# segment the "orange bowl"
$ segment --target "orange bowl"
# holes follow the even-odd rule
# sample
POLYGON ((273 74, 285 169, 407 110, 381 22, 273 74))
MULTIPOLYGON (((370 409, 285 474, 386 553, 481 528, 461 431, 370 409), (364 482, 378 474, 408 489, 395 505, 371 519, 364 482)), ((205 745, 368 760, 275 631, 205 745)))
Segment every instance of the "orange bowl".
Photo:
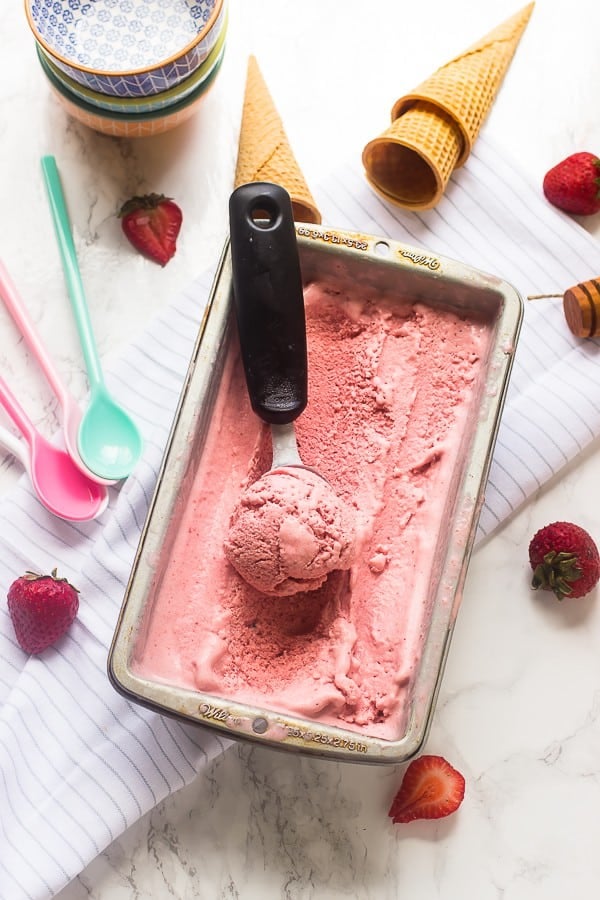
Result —
POLYGON ((114 119, 109 116, 104 116, 88 112, 77 105, 51 85, 50 89, 60 104, 67 113, 79 122, 100 133, 114 137, 131 138, 149 137, 168 132, 189 119, 194 115, 205 96, 204 94, 182 109, 174 113, 160 115, 155 118, 144 120, 138 120, 134 118, 127 120, 114 119))

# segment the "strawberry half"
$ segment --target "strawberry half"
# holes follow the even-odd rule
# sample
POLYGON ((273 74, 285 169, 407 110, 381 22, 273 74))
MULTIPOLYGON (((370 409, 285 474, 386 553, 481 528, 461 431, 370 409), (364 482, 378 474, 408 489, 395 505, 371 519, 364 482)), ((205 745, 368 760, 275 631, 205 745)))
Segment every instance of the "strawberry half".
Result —
POLYGON ((58 578, 56 569, 49 575, 41 575, 31 572, 27 572, 15 580, 10 587, 7 595, 9 611, 18 643, 26 653, 37 654, 56 642, 68 629, 76 617, 79 606, 78 591, 65 578, 58 578))
POLYGON ((600 579, 600 554, 594 541, 587 531, 573 523, 558 521, 545 526, 534 535, 529 546, 529 561, 534 573, 532 583, 534 589, 540 588, 553 591, 557 599, 561 600, 566 596, 573 598, 583 597, 594 588, 600 579))
POLYGON ((172 258, 176 251, 176 244, 183 218, 181 209, 172 199, 160 194, 152 193, 147 195, 135 196, 124 203, 119 212, 123 232, 133 246, 145 256, 163 266, 172 258))
POLYGON ((444 817, 454 812, 460 805, 464 797, 465 789, 465 778, 441 756, 431 755, 424 755, 411 762, 406 770, 401 784, 388 813, 394 823, 406 823, 418 819, 435 819, 444 817))
POLYGON ((547 200, 555 206, 566 212, 583 216, 592 215, 600 211, 600 159, 594 154, 586 152, 580 152, 571 155, 549 170, 546 174, 543 181, 543 191, 547 200))

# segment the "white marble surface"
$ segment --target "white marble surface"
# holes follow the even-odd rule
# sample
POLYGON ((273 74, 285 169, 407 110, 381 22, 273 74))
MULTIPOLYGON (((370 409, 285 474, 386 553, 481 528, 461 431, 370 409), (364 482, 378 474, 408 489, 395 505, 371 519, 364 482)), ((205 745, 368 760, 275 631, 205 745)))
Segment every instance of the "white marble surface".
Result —
MULTIPOLYGON (((371 768, 310 760, 245 745, 235 746, 192 784, 139 821, 60 893, 60 900, 146 900, 163 897, 259 900, 266 898, 476 898, 483 900, 558 900, 596 896, 599 877, 600 739, 600 609, 597 596, 560 605, 530 592, 526 548, 534 529, 557 517, 575 520, 600 537, 597 490, 600 467, 597 442, 474 553, 427 751, 443 754, 466 775, 467 796, 458 814, 445 820, 394 828, 385 814, 400 780, 402 768, 371 768)), ((0 58, 0 254, 20 288, 60 368, 80 399, 86 395, 85 375, 63 283, 40 174, 39 156, 54 152, 62 171, 101 354, 108 362, 169 298, 188 284, 219 253, 226 229, 226 202, 231 189, 246 56, 254 51, 282 115, 295 151, 312 186, 341 160, 360 153, 364 142, 384 128, 393 99, 519 8, 513 0, 402 3, 323 0, 297 4, 266 0, 231 0, 231 29, 224 71, 196 118, 169 135, 138 142, 101 137, 68 119, 47 91, 20 3, 12 0, 2 12, 3 49, 0 58), (130 194, 152 190, 169 193, 183 205, 185 220, 176 257, 163 270, 137 256, 123 241, 115 211, 130 194)), ((600 57, 597 52, 600 16, 597 0, 540 0, 488 121, 489 131, 539 184, 547 167, 576 149, 600 152, 600 57)), ((54 400, 4 310, 0 309, 0 367, 41 429, 50 435, 59 423, 54 400)), ((21 469, 0 450, 0 491, 9 491, 21 469)), ((600 216, 583 223, 600 240, 600 216)))

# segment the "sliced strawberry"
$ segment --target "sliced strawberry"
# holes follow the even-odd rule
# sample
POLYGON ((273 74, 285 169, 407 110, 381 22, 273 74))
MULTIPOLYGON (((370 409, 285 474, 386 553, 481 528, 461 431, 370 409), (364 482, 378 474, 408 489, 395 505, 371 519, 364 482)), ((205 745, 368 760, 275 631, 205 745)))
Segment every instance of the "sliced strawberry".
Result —
POLYGON ((145 256, 163 266, 172 258, 176 251, 176 243, 181 227, 183 217, 181 209, 172 199, 160 194, 153 193, 148 195, 135 196, 123 204, 119 212, 123 232, 135 248, 145 256))
POLYGON ((465 778, 441 756, 431 755, 423 755, 409 764, 400 787, 390 807, 389 814, 395 824, 408 822, 418 819, 434 819, 444 817, 455 811, 460 805, 464 797, 465 787, 465 778))

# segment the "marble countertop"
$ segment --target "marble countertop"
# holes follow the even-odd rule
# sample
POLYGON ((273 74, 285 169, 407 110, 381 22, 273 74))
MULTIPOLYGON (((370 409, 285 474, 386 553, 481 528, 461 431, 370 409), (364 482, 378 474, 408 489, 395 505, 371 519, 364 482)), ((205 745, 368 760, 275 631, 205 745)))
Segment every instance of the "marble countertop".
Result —
MULTIPOLYGON (((193 783, 143 817, 60 893, 60 900, 147 900, 161 897, 259 900, 325 898, 476 897, 480 900, 557 900, 595 896, 600 873, 597 843, 600 800, 600 612, 595 594, 574 604, 543 601, 530 590, 526 548, 533 531, 555 518, 572 519, 600 536, 596 497, 600 465, 597 441, 542 490, 473 555, 427 750, 444 755, 465 774, 468 794, 457 816, 395 828, 385 814, 403 773, 401 767, 366 767, 304 758, 245 744, 235 745, 193 783)), ((85 397, 86 379, 63 283, 40 172, 40 156, 56 155, 69 198, 74 231, 101 356, 108 362, 151 317, 218 256, 226 233, 227 199, 232 188, 246 59, 255 52, 309 184, 315 185, 341 161, 359 155, 365 142, 384 129, 394 99, 520 8, 513 0, 486 2, 424 0, 415 8, 387 0, 373 5, 353 0, 291 4, 270 0, 230 0, 230 33, 223 72, 195 118, 169 134, 139 141, 105 138, 70 120, 47 90, 20 2, 3 9, 3 51, 0 56, 1 254, 75 395, 85 397), (129 195, 161 191, 179 200, 186 216, 176 256, 163 270, 135 254, 124 242, 115 213, 129 195)), ((576 150, 600 151, 600 58, 597 52, 600 10, 596 0, 539 1, 488 121, 489 132, 535 183, 558 160, 576 150)), ((0 308, 0 367, 39 427, 50 435, 59 424, 54 400, 44 389, 5 311, 0 308)), ((0 449, 0 492, 9 491, 21 473, 18 463, 0 449)), ((599 215, 581 223, 600 240, 599 215)))

